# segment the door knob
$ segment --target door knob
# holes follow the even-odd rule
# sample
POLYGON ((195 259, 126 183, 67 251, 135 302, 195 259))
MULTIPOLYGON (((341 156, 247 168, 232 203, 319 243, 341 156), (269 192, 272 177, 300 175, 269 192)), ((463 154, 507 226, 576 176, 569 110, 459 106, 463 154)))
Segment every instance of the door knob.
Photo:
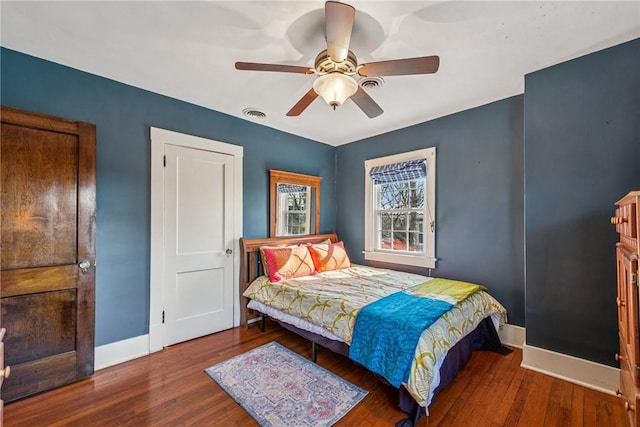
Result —
POLYGON ((88 271, 91 265, 90 261, 84 260, 81 262, 80 261, 79 267, 84 275, 85 274, 88 272, 88 271))
POLYGON ((233 249, 227 249, 226 252, 227 255, 231 255, 233 251, 231 250, 233 249))

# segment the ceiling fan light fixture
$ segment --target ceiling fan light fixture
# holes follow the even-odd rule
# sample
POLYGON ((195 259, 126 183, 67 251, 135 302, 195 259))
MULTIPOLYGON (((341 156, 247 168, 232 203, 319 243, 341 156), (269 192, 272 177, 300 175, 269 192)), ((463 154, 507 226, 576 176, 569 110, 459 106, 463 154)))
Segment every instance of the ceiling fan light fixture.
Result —
POLYGON ((343 104, 346 100, 357 92, 358 88, 358 84, 352 77, 338 72, 335 72, 319 76, 314 82, 313 87, 314 91, 325 100, 325 102, 335 110, 335 108, 343 104))

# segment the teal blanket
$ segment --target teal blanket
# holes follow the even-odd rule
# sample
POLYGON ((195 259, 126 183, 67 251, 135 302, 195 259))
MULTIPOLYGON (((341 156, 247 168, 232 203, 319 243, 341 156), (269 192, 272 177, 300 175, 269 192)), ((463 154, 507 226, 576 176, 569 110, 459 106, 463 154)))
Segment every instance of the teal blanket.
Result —
POLYGON ((389 295, 362 308, 356 317, 349 356, 353 360, 385 378, 393 386, 398 387, 408 380, 416 347, 423 332, 440 317, 451 309, 457 303, 483 287, 477 285, 443 279, 432 279, 420 285, 389 295))

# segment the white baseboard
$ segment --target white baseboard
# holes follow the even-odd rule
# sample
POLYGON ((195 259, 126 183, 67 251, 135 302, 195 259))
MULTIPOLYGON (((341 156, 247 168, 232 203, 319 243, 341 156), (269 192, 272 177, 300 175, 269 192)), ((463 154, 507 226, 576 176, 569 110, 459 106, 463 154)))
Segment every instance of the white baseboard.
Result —
POLYGON ((134 359, 140 357, 145 356, 149 354, 149 335, 143 335, 120 341, 100 346, 95 348, 94 370, 98 370, 134 359))
POLYGON ((501 342, 505 345, 511 346, 513 347, 522 348, 525 342, 526 334, 525 328, 518 326, 506 324, 499 328, 498 332, 501 342))
POLYGON ((531 346, 524 344, 522 348, 523 354, 522 367, 574 383, 592 389, 613 395, 619 386, 619 369, 597 363, 583 359, 531 346))

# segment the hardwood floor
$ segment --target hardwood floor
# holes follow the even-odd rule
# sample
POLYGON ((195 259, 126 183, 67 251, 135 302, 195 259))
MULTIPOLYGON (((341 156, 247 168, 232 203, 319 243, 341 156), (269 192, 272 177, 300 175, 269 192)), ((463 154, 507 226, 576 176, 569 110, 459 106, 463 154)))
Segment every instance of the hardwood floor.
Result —
MULTIPOLYGON (((268 321, 267 332, 261 333, 256 325, 248 330, 237 328, 170 347, 158 353, 98 371, 93 377, 65 387, 8 404, 5 408, 5 426, 253 426, 258 424, 214 382, 202 371, 207 367, 255 347, 274 340, 306 357, 311 358, 311 346, 308 342, 268 321)), ((531 371, 520 368, 522 353, 518 349, 506 356, 488 352, 475 352, 467 365, 452 384, 440 394, 430 408, 430 417, 419 420, 418 427, 439 426, 622 426, 625 414, 618 398, 531 371)), ((392 426, 405 416, 396 406, 396 391, 378 382, 373 375, 348 359, 320 348, 317 356, 319 364, 351 382, 369 391, 368 396, 339 422, 337 426, 392 426)))

